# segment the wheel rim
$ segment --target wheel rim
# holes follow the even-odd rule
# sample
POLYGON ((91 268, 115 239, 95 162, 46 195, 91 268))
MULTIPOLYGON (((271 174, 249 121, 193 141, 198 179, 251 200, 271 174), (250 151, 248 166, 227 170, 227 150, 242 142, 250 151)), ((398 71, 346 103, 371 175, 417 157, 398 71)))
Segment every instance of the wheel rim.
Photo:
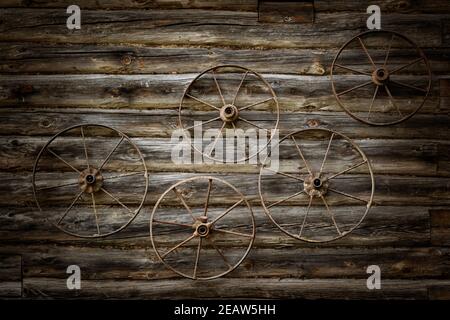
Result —
MULTIPOLYGON (((380 30, 382 31, 366 31, 352 38, 343 45, 336 55, 331 66, 330 75, 333 93, 339 105, 353 118, 367 124, 380 126, 397 124, 406 120, 416 114, 426 101, 431 90, 431 70, 427 59, 423 51, 407 37, 396 32, 380 30), (356 45, 355 52, 356 56, 366 60, 366 66, 356 68, 348 66, 346 62, 340 63, 345 59, 345 55, 352 51, 352 45, 356 45), (411 79, 402 78, 401 71, 410 69, 416 67, 415 74, 416 81, 422 81, 421 85, 410 84, 411 79), (347 75, 345 86, 341 85, 336 80, 336 74, 340 71, 351 72, 351 76, 347 75), (384 44, 383 49, 377 50, 368 46, 368 41, 376 42, 380 36, 384 44), (413 53, 413 57, 405 63, 395 61, 408 51, 413 53), (412 104, 406 99, 400 99, 402 95, 413 95, 416 100, 412 104), (362 96, 366 99, 361 103, 352 101, 362 96), (402 43, 407 46, 395 47, 402 43), (347 86, 347 82, 352 84, 347 86)), ((353 61, 358 59, 351 56, 353 61)))
MULTIPOLYGON (((46 201, 57 203, 60 199, 50 200, 56 196, 50 193, 54 191, 62 192, 63 199, 66 193, 70 194, 69 190, 64 191, 65 188, 73 188, 72 191, 77 190, 75 198, 71 198, 63 210, 58 206, 56 215, 59 219, 47 218, 51 223, 60 230, 69 235, 84 238, 98 238, 110 236, 123 230, 136 218, 143 206, 148 189, 148 174, 144 159, 139 149, 131 139, 120 131, 105 125, 87 123, 72 126, 57 133, 46 143, 40 151, 34 163, 32 178, 32 186, 35 203, 40 211, 44 212, 43 205, 46 205, 46 201), (132 206, 126 204, 116 195, 107 190, 116 188, 121 179, 131 179, 143 179, 143 191, 136 204, 132 206), (115 159, 119 150, 126 146, 136 155, 135 167, 139 167, 140 170, 129 173, 124 173, 119 169, 117 173, 107 169, 112 161, 123 161, 115 159), (59 164, 70 171, 62 173, 63 177, 67 174, 72 173, 73 177, 64 178, 64 183, 53 184, 49 186, 39 182, 39 174, 47 174, 47 172, 40 172, 40 166, 46 167, 51 170, 59 164), (109 203, 104 204, 102 200, 103 196, 121 208, 121 212, 125 211, 125 215, 113 217, 113 230, 103 231, 108 224, 102 225, 100 218, 110 219, 107 215, 102 216, 102 212, 111 211, 109 203), (98 131, 119 139, 111 141, 113 148, 107 149, 107 153, 93 152, 93 150, 101 150, 101 141, 87 141, 99 139, 95 134, 89 135, 90 131, 94 132, 98 131), (73 211, 82 205, 91 206, 89 210, 95 218, 93 226, 79 217, 74 217, 73 211), (65 147, 74 148, 77 146, 81 148, 80 160, 65 158, 52 150, 54 148, 65 150, 65 147), (76 230, 75 226, 81 222, 89 231, 83 232, 76 230), (50 155, 52 160, 57 161, 46 163, 45 155, 50 155)), ((89 213, 83 219, 93 218, 89 213)), ((78 214, 88 210, 79 209, 78 214)), ((80 154, 73 150, 68 153, 80 154)), ((54 204, 50 207, 55 208, 54 204)))
POLYGON ((179 108, 179 125, 189 140, 191 136, 188 132, 198 127, 190 112, 196 108, 206 109, 208 113, 202 125, 207 125, 218 132, 210 147, 206 150, 201 146, 191 144, 192 148, 208 159, 219 162, 242 162, 254 157, 262 151, 269 145, 279 121, 279 107, 277 97, 270 84, 258 73, 250 69, 236 65, 220 65, 207 69, 194 78, 184 91, 179 108), (264 131, 268 137, 267 142, 255 152, 249 152, 246 156, 237 157, 231 161, 212 154, 214 148, 226 129, 242 129, 249 128, 264 131), (270 111, 270 121, 266 121, 271 125, 265 127, 245 118, 248 113, 262 107, 270 111), (200 94, 210 90, 210 98, 197 95, 192 92, 199 88, 200 94), (252 98, 252 91, 258 92, 258 98, 252 98), (237 81, 232 85, 226 86, 222 85, 232 81, 237 81), (215 99, 214 102, 208 102, 208 99, 215 99), (240 100, 247 101, 243 106, 240 100), (223 75, 225 79, 219 79, 223 75), (227 96, 225 89, 229 91, 227 96), (188 107, 188 103, 194 104, 188 107), (201 86, 206 86, 202 90, 201 86))
POLYGON ((267 166, 267 162, 261 166, 258 183, 258 188, 261 202, 265 212, 273 223, 284 233, 294 238, 308 242, 330 242, 346 236, 358 227, 364 220, 372 205, 375 185, 372 169, 369 160, 360 148, 349 138, 337 132, 326 129, 311 128, 294 132, 282 138, 279 143, 280 154, 288 154, 293 160, 294 169, 286 170, 286 166, 274 171, 267 166), (364 173, 356 178, 357 185, 365 186, 364 196, 356 196, 340 190, 343 183, 348 179, 345 174, 357 169, 364 173), (268 180, 272 186, 282 185, 292 190, 287 197, 281 190, 280 199, 268 200, 267 193, 263 191, 268 180), (316 161, 312 161, 299 142, 304 140, 317 153, 322 150, 316 161), (349 199, 344 198, 348 198, 359 204, 351 207, 347 214, 344 209, 333 206, 349 199), (337 157, 338 152, 342 147, 347 158, 347 162, 352 162, 350 166, 341 166, 340 161, 337 157), (293 203, 293 212, 283 213, 282 205, 289 202, 293 203), (309 142, 310 137, 323 137, 322 141, 309 142), (296 200, 307 208, 296 209, 296 200), (357 213, 358 217, 353 217, 353 211, 357 213), (268 178, 267 173, 273 174, 268 178), (334 158, 330 160, 330 153, 334 158), (284 182, 280 182, 280 177, 284 182))
MULTIPOLYGON (((158 200, 153 210, 150 222, 150 237, 156 255, 165 266, 181 276, 195 280, 208 280, 221 277, 236 269, 244 260, 250 251, 254 241, 256 229, 253 213, 250 205, 242 194, 232 185, 221 179, 209 176, 201 176, 185 179, 173 185, 164 192, 158 200), (213 194, 218 189, 213 189, 217 184, 229 189, 239 200, 225 210, 213 213, 210 204, 213 194), (168 249, 161 253, 160 242, 156 238, 158 234, 163 234, 162 229, 171 227, 182 229, 186 234, 182 241, 176 240, 176 246, 170 245, 168 249), (234 209, 239 208, 240 204, 245 214, 233 217, 240 221, 241 216, 246 216, 247 226, 251 226, 251 232, 236 231, 236 227, 230 227, 224 228, 219 225, 222 220, 231 216, 234 209), (236 255, 235 261, 231 261, 229 254, 220 248, 218 239, 225 237, 222 241, 227 241, 226 236, 236 237, 245 243, 245 251, 236 255), (206 191, 197 205, 188 204, 186 199, 180 190, 194 184, 202 184, 201 190, 206 191), (177 213, 174 218, 166 219, 170 212, 162 212, 164 217, 160 217, 162 203, 172 194, 179 202, 184 214, 177 213), (203 272, 201 265, 201 257, 209 255, 207 259, 211 259, 210 253, 214 253, 213 257, 220 260, 218 264, 226 267, 226 271, 212 272, 203 272), (191 262, 184 272, 183 267, 178 266, 176 261, 169 261, 168 257, 178 252, 182 253, 181 257, 173 257, 173 259, 180 259, 191 262), (198 243, 192 249, 192 258, 186 258, 189 247, 185 245, 196 241, 198 243), (200 207, 199 213, 195 211, 200 207), (158 227, 160 232, 156 231, 158 227)), ((165 230, 169 238, 177 237, 172 234, 178 232, 176 228, 170 231, 165 230)))

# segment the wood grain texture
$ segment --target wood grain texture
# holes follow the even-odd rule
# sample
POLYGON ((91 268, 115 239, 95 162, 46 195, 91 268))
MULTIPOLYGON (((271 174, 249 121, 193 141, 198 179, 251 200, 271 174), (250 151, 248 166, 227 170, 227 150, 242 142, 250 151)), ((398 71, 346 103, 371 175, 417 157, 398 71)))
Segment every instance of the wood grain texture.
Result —
MULTIPOLYGON (((59 298, 104 299, 300 298, 311 299, 450 299, 450 242, 449 223, 450 193, 449 95, 450 59, 450 6, 447 0, 382 0, 377 3, 381 8, 383 29, 402 32, 423 48, 433 70, 433 86, 429 100, 413 118, 394 126, 372 127, 353 120, 339 106, 331 91, 330 66, 339 48, 349 39, 366 29, 367 2, 314 0, 315 22, 299 25, 284 23, 263 23, 258 21, 258 0, 163 0, 141 1, 134 0, 76 1, 82 10, 82 30, 68 31, 66 25, 68 0, 38 1, 6 0, 0 3, 0 193, 0 296, 8 298, 45 299, 59 298), (376 183, 374 204, 362 224, 350 234, 336 241, 322 244, 310 244, 285 236, 269 219, 261 206, 257 185, 259 168, 253 165, 192 164, 176 165, 171 162, 171 133, 178 127, 177 111, 183 91, 198 73, 217 64, 237 64, 259 71, 277 93, 280 109, 280 136, 305 128, 326 128, 346 134, 361 147, 372 163, 376 183), (31 181, 32 167, 38 152, 49 138, 60 130, 81 123, 97 123, 112 126, 129 135, 143 153, 150 175, 149 191, 141 212, 125 230, 105 239, 81 239, 63 233, 52 224, 72 201, 78 187, 62 188, 42 197, 42 211, 38 210, 32 196, 31 181), (154 253, 149 237, 149 220, 156 201, 168 187, 184 178, 206 174, 221 177, 244 193, 253 207, 256 224, 256 236, 253 248, 240 267, 224 278, 205 282, 192 281, 181 278, 161 264, 154 253), (66 269, 69 264, 79 264, 82 271, 82 291, 68 291, 66 269), (366 267, 373 264, 381 266, 382 290, 368 290, 366 267)), ((77 179, 66 165, 48 157, 40 165, 39 184, 51 186, 77 179)), ((102 231, 113 230, 126 216, 122 207, 106 195, 96 195, 102 231)), ((94 211, 85 196, 63 223, 88 234, 95 234, 94 211)), ((145 182, 142 176, 123 178, 122 182, 105 185, 124 203, 135 207, 145 182)), ((329 202, 339 224, 345 227, 351 226, 363 205, 343 196, 329 196, 329 202)), ((272 211, 289 228, 296 229, 308 203, 306 197, 296 197, 272 211)), ((361 167, 336 180, 340 190, 363 197, 368 197, 366 169, 361 167)), ((298 184, 269 175, 263 188, 266 199, 273 203, 297 191, 298 184)), ((86 165, 79 135, 62 138, 57 150, 79 169, 86 165)), ((186 238, 185 229, 155 224, 158 230, 156 243, 161 250, 168 250, 186 238)), ((124 146, 109 162, 106 173, 139 171, 139 163, 124 146)), ((107 135, 88 139, 93 163, 102 161, 118 140, 107 135)), ((246 239, 216 232, 210 237, 232 257, 239 257, 246 239)), ((314 202, 308 224, 314 235, 323 236, 335 231, 330 222, 318 219, 325 208, 314 202)), ((345 149, 329 155, 325 172, 337 171, 357 157, 345 149)), ((218 214, 237 201, 236 195, 226 190, 211 197, 211 214, 218 214)), ((172 220, 190 218, 180 214, 185 208, 171 195, 157 212, 172 220)), ((203 186, 193 185, 179 188, 190 205, 200 209, 204 205, 203 186)), ((367 111, 373 93, 369 88, 360 91, 347 102, 353 112, 367 111)), ((244 221, 245 211, 239 209, 222 223, 223 227, 251 233, 250 225, 244 221)), ((270 125, 274 114, 262 107, 245 115, 260 126, 270 125)), ((304 169, 288 149, 280 153, 286 172, 303 173, 304 169)), ((348 52, 345 62, 355 69, 369 65, 366 56, 357 48, 348 52)), ((334 79, 337 86, 350 88, 364 79, 340 70, 334 79)), ((202 263, 218 270, 223 262, 208 245, 202 263)), ((211 118, 215 113, 203 106, 188 104, 194 109, 188 117, 198 120, 211 118)), ((253 102, 264 97, 261 88, 252 83, 241 103, 253 102)), ((415 58, 405 47, 390 62, 394 69, 415 58)), ((414 65, 399 76, 409 84, 419 80, 419 66, 414 65)), ((397 98, 407 107, 420 101, 419 97, 400 89, 397 98)), ((204 83, 198 88, 210 102, 218 102, 215 87, 204 83)), ((308 153, 321 159, 324 151, 319 143, 308 141, 308 153)), ((377 50, 367 44, 376 62, 384 59, 384 44, 377 50)), ((231 90, 237 79, 224 77, 218 80, 225 90, 231 90)), ((173 260, 177 267, 189 266, 190 260, 177 254, 173 260)), ((183 250, 194 253, 196 243, 188 243, 183 250)))

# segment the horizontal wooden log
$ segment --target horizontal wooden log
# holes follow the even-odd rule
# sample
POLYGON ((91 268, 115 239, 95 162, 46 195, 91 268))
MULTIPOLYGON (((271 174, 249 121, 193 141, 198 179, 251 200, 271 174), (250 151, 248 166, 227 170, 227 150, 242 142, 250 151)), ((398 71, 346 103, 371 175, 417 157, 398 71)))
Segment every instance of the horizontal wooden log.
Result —
MULTIPOLYGON (((174 110, 155 110, 139 111, 126 109, 114 110, 90 109, 61 109, 53 110, 25 108, 13 108, 11 109, 0 109, 0 134, 12 136, 51 136, 64 129, 82 123, 93 123, 109 125, 123 132, 131 137, 164 138, 170 138, 173 132, 178 126, 178 113, 174 110)), ((383 128, 368 126, 351 118, 343 112, 308 112, 288 113, 282 112, 280 116, 279 133, 280 138, 293 131, 311 127, 318 127, 331 129, 346 135, 353 139, 362 139, 366 138, 375 139, 417 139, 446 140, 448 136, 448 123, 449 119, 447 114, 437 115, 426 115, 418 114, 409 120, 395 126, 388 126, 383 128)), ((273 116, 258 112, 251 116, 250 120, 263 121, 264 119, 273 120, 273 116)), ((191 116, 195 120, 210 119, 211 117, 200 113, 191 116)))
MULTIPOLYGON (((450 203, 448 188, 449 188, 448 178, 430 177, 423 179, 418 179, 414 177, 376 175, 375 180, 375 203, 379 205, 402 205, 406 202, 412 205, 421 205, 442 206, 450 203)), ((31 184, 31 173, 11 173, 1 172, 0 176, 3 182, 0 188, 0 203, 4 206, 11 205, 25 205, 33 202, 31 184)), ((149 192, 145 203, 154 203, 162 192, 175 183, 185 178, 191 177, 200 174, 182 173, 155 173, 150 175, 149 192)), ((368 175, 344 175, 335 179, 335 183, 340 191, 348 193, 368 199, 370 187, 370 181, 368 175)), ((125 176, 120 178, 120 183, 112 183, 108 184, 112 192, 126 203, 136 203, 138 191, 144 189, 144 179, 136 179, 132 176, 125 176)), ((229 174, 214 174, 237 186, 252 202, 259 203, 257 174, 241 174, 231 173, 229 174)), ((275 202, 300 191, 297 184, 292 184, 292 179, 272 175, 264 176, 263 186, 269 186, 273 183, 278 187, 282 183, 287 183, 285 188, 268 189, 264 187, 265 192, 271 191, 267 195, 269 201, 275 202)), ((42 173, 39 177, 40 181, 44 181, 48 187, 78 180, 76 173, 42 173)), ((51 193, 45 193, 45 202, 71 201, 75 195, 76 187, 54 189, 51 193)), ((216 203, 233 204, 240 199, 228 189, 215 199, 216 203)), ((332 194, 328 197, 330 205, 344 205, 350 203, 360 202, 344 196, 332 194)), ((307 204, 307 197, 299 197, 283 203, 287 204, 307 204)), ((111 203, 110 198, 103 194, 99 198, 99 203, 111 203)))
MULTIPOLYGON (((105 9, 109 10, 124 9, 165 9, 196 8, 220 10, 253 11, 254 13, 257 9, 258 0, 229 0, 225 1, 219 0, 197 0, 193 1, 181 0, 155 0, 151 1, 119 0, 100 1, 88 0, 78 0, 78 4, 81 8, 88 9, 105 9)), ((450 6, 447 1, 443 0, 432 1, 420 0, 404 0, 400 1, 386 0, 381 0, 377 2, 383 12, 392 13, 439 13, 450 12, 450 6)), ((365 12, 367 5, 356 0, 351 1, 347 0, 336 1, 328 0, 314 0, 314 8, 315 12, 348 11, 365 12)), ((6 8, 10 7, 45 8, 65 8, 73 3, 66 0, 41 0, 38 2, 29 2, 21 0, 4 0, 0 5, 0 7, 6 8)))
MULTIPOLYGON (((1 213, 0 218, 0 237, 3 244, 23 242, 31 244, 36 242, 45 243, 59 243, 87 247, 113 247, 124 250, 128 248, 147 248, 149 239, 149 221, 152 207, 145 206, 138 216, 125 230, 101 241, 80 239, 65 234, 52 225, 51 221, 57 221, 61 216, 65 208, 60 207, 46 208, 41 213, 38 209, 12 207, 0 208, 1 213)), ((428 208, 407 206, 397 207, 374 206, 360 226, 347 236, 333 242, 320 244, 324 247, 347 246, 426 246, 430 241, 430 230, 428 208)), ((255 205, 253 209, 257 229, 254 247, 273 248, 280 248, 311 247, 308 243, 286 236, 268 219, 261 207, 255 205)), ((174 246, 185 238, 184 230, 168 228, 164 229, 161 224, 155 227, 158 232, 158 238, 164 246, 174 246)), ((120 217, 114 213, 124 214, 123 208, 110 206, 98 209, 102 215, 101 225, 102 231, 116 225, 120 217)), ((241 214, 232 214, 224 221, 228 222, 228 227, 238 226, 246 232, 251 232, 250 225, 246 211, 235 211, 241 214)), ((282 215, 278 214, 274 216, 278 221, 287 219, 291 222, 298 221, 298 214, 303 216, 305 207, 293 207, 284 207, 282 215)), ((95 223, 92 219, 93 215, 92 208, 83 211, 91 220, 86 219, 76 228, 80 235, 95 232, 95 223)), ((362 209, 358 207, 335 207, 335 212, 340 221, 342 217, 350 221, 356 221, 353 217, 353 211, 362 209)), ((158 215, 163 214, 165 221, 180 221, 181 217, 177 216, 182 208, 163 208, 158 211, 158 215)), ((244 246, 248 239, 234 237, 223 240, 218 239, 223 246, 244 246)), ((330 230, 329 223, 318 227, 315 232, 333 236, 336 230, 330 230)), ((312 210, 321 212, 319 207, 312 210)), ((213 210, 222 212, 219 207, 213 210)))
POLYGON ((314 299, 360 299, 417 299, 424 300, 429 298, 428 291, 430 287, 449 285, 447 280, 383 280, 381 290, 367 290, 366 279, 313 279, 309 280, 289 279, 248 279, 244 280, 228 277, 206 282, 198 282, 186 279, 154 281, 143 280, 139 281, 116 281, 112 280, 98 281, 84 281, 82 290, 67 291, 65 279, 41 278, 24 278, 24 295, 28 298, 63 298, 67 299, 74 298, 92 299, 100 297, 104 299, 124 298, 133 299, 159 299, 226 298, 231 299, 238 298, 314 299))
MULTIPOLYGON (((0 72, 13 74, 24 73, 93 73, 116 74, 183 73, 199 72, 219 64, 236 64, 245 66, 259 72, 270 73, 321 75, 329 73, 332 61, 338 50, 308 49, 240 50, 232 50, 224 48, 188 48, 143 47, 112 45, 104 45, 100 46, 80 44, 71 45, 38 43, 6 43, 0 43, 0 72)), ((450 52, 445 48, 425 48, 425 53, 429 61, 434 74, 444 74, 449 72, 450 68, 449 58, 450 52)), ((346 66, 356 69, 368 66, 367 59, 362 50, 346 51, 347 62, 346 66)), ((389 68, 395 69, 415 59, 410 50, 398 51, 389 59, 389 68)), ((371 50, 374 61, 380 61, 384 58, 385 50, 371 50)), ((418 66, 414 65, 404 71, 418 71, 418 66)), ((345 71, 336 69, 335 73, 345 71)))
MULTIPOLYGON (((192 10, 106 11, 83 10, 83 26, 81 30, 68 30, 66 26, 67 15, 65 10, 45 9, 1 9, 0 13, 4 18, 0 27, 0 41, 40 41, 64 43, 127 43, 151 45, 171 45, 216 46, 250 48, 285 48, 338 47, 361 31, 366 30, 367 12, 355 13, 316 13, 314 24, 307 24, 300 29, 291 24, 275 24, 269 34, 266 25, 257 23, 257 12, 192 10)), ((406 14, 384 14, 382 23, 394 30, 408 29, 408 35, 421 46, 427 47, 440 46, 442 42, 440 31, 442 19, 448 18, 448 15, 406 14)))
POLYGON ((443 245, 447 246, 450 245, 450 210, 444 210, 430 210, 431 237, 431 240, 434 245, 443 245))
POLYGON ((272 1, 260 1, 258 7, 258 21, 265 23, 314 23, 314 6, 313 2, 308 2, 278 1, 280 2, 272 1))
MULTIPOLYGON (((429 140, 358 140, 354 141, 364 152, 371 162, 375 174, 404 174, 409 175, 411 171, 415 171, 417 176, 449 176, 450 172, 444 170, 443 165, 450 163, 445 157, 450 149, 450 145, 444 142, 429 140)), ((216 163, 205 161, 205 166, 194 162, 193 152, 189 146, 185 147, 191 154, 191 163, 183 164, 174 163, 171 157, 174 149, 179 143, 178 139, 173 141, 166 138, 132 138, 134 142, 145 157, 147 168, 151 171, 169 171, 226 172, 259 173, 260 169, 257 165, 240 164, 236 165, 216 163)), ((40 137, 5 136, 0 138, 0 165, 2 170, 19 171, 31 171, 40 150, 50 138, 40 137)), ((81 171, 85 165, 85 158, 83 146, 78 131, 73 133, 74 137, 59 138, 49 148, 81 171)), ((124 171, 123 167, 128 167, 128 171, 143 169, 136 152, 129 142, 123 142, 115 152, 106 165, 105 170, 119 172, 124 171)), ((345 168, 362 160, 361 156, 353 152, 349 152, 347 143, 340 143, 329 156, 325 171, 337 173, 345 168)), ((104 161, 111 150, 116 146, 118 138, 114 137, 94 138, 88 137, 87 146, 91 163, 99 166, 104 161)), ((287 172, 297 172, 299 163, 299 159, 295 146, 289 141, 281 143, 279 150, 280 171, 287 172)), ((72 169, 63 162, 58 160, 51 154, 45 152, 40 159, 39 166, 39 171, 71 171, 72 169)), ((304 151, 312 164, 316 163, 321 161, 326 147, 321 140, 309 142, 304 151)), ((353 169, 350 173, 359 174, 367 172, 366 166, 353 169)), ((253 160, 261 163, 265 158, 265 154, 253 160)), ((300 145, 304 141, 299 140, 300 145)))
MULTIPOLYGON (((321 248, 308 248, 264 249, 254 248, 240 266, 230 274, 234 278, 300 278, 305 279, 324 278, 333 279, 346 278, 363 279, 367 278, 366 268, 370 265, 379 265, 384 279, 416 279, 436 278, 446 279, 450 272, 450 268, 447 263, 450 254, 449 249, 420 247, 421 248, 321 248)), ((130 248, 126 250, 109 248, 94 248, 63 246, 48 246, 30 245, 26 246, 4 246, 3 251, 15 251, 23 254, 24 278, 32 277, 67 278, 66 268, 73 263, 81 267, 83 280, 103 280, 107 279, 124 280, 150 280, 180 278, 177 274, 166 268, 159 260, 152 249, 142 249, 130 248)), ((201 255, 202 261, 198 267, 219 270, 223 268, 224 261, 206 241, 201 255)), ((185 253, 178 256, 179 261, 172 261, 174 268, 187 269, 193 255, 185 253)), ((233 258, 242 256, 244 250, 237 248, 230 248, 221 251, 228 257, 233 258)))
POLYGON ((14 298, 20 297, 22 293, 22 257, 17 252, 8 254, 0 248, 1 252, 0 253, 0 297, 14 298))
MULTIPOLYGON (((118 0, 97 1, 93 0, 78 0, 77 5, 84 9, 104 9, 109 10, 122 9, 181 9, 185 8, 196 9, 232 10, 241 11, 256 11, 258 0, 229 0, 225 1, 221 0, 158 0, 146 1, 128 0, 124 1, 118 0)), ((67 0, 45 1, 47 0, 36 2, 28 2, 20 0, 4 0, 0 5, 0 7, 6 8, 11 7, 44 8, 65 8, 74 3, 67 0)))
MULTIPOLYGON (((26 106, 31 107, 98 107, 103 108, 178 109, 185 89, 197 74, 184 74, 182 75, 33 75, 0 76, 0 107, 26 106)), ((278 98, 279 108, 282 112, 317 111, 342 111, 333 94, 329 77, 324 76, 262 75, 270 83, 278 98)), ((235 102, 240 107, 268 99, 268 88, 253 78, 243 85, 243 92, 235 102)), ((367 113, 373 94, 373 85, 353 91, 341 98, 345 105, 354 112, 362 111, 367 113)), ((422 103, 424 94, 414 90, 397 88, 393 91, 398 106, 406 115, 422 103)), ((213 104, 219 102, 220 97, 211 79, 205 79, 194 86, 196 96, 213 104)), ((368 76, 343 75, 333 77, 339 92, 360 85, 368 80, 368 76)), ((232 98, 243 74, 235 74, 231 77, 225 74, 220 77, 220 84, 227 101, 232 98)), ((419 112, 422 113, 439 113, 439 98, 438 85, 419 112)), ((184 110, 211 111, 211 107, 188 98, 183 104, 184 110)), ((276 106, 274 102, 266 102, 247 111, 268 111, 275 112, 276 106)), ((388 110, 393 108, 387 96, 380 95, 376 105, 383 105, 388 110)), ((400 75, 397 80, 407 83, 418 79, 400 75)), ((379 112, 379 107, 373 113, 373 117, 379 112)))

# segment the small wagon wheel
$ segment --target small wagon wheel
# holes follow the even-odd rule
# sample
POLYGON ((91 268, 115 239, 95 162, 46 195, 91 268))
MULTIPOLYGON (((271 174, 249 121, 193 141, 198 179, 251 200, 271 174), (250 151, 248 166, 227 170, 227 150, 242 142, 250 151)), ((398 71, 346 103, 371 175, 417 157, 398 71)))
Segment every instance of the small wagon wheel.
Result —
POLYGON ((397 124, 413 116, 424 104, 431 91, 431 70, 427 59, 423 51, 416 44, 406 37, 396 32, 382 30, 380 31, 367 31, 356 36, 343 45, 334 59, 331 68, 330 75, 333 93, 341 107, 353 118, 367 124, 380 126, 397 124))
POLYGON ((242 193, 229 183, 221 179, 209 176, 199 176, 182 180, 166 190, 158 200, 153 210, 150 223, 150 236, 155 253, 161 262, 176 273, 187 278, 205 280, 214 279, 225 275, 237 268, 247 256, 252 246, 255 236, 255 222, 251 207, 242 193), (177 202, 178 207, 163 207, 169 199, 177 202), (222 207, 223 199, 230 199, 234 203, 230 206, 222 207))
POLYGON ((288 235, 297 239, 309 242, 329 242, 340 238, 348 234, 360 225, 366 216, 372 204, 374 191, 374 179, 372 170, 368 159, 361 149, 349 138, 337 132, 326 129, 313 128, 302 130, 289 134, 281 139, 278 145, 279 155, 280 159, 278 163, 269 157, 261 167, 258 185, 261 201, 265 212, 274 224, 282 231, 288 235), (358 174, 350 174, 356 170, 358 174), (282 206, 290 204, 289 208, 282 206), (342 204, 347 207, 338 206, 342 204))
POLYGON ((144 159, 138 147, 123 133, 108 126, 95 124, 80 124, 62 130, 50 139, 39 152, 33 168, 32 183, 34 198, 38 208, 49 215, 48 220, 62 231, 73 236, 84 238, 96 238, 105 237, 116 233, 127 227, 138 214, 144 203, 148 187, 148 176, 144 159))
POLYGON ((179 107, 179 125, 187 137, 191 139, 196 129, 203 128, 211 129, 215 132, 211 137, 211 144, 205 145, 191 144, 193 149, 209 159, 219 162, 235 163, 245 161, 253 157, 266 148, 272 138, 279 121, 279 107, 276 95, 271 86, 260 74, 247 68, 235 65, 219 65, 206 70, 193 79, 184 92, 179 107), (222 153, 217 151, 223 139, 230 129, 234 129, 233 134, 240 134, 238 129, 251 129, 267 138, 267 143, 264 143, 255 150, 245 150, 245 154, 235 154, 231 160, 222 153), (258 121, 262 115, 264 121, 258 121), (196 115, 192 111, 197 111, 196 115))

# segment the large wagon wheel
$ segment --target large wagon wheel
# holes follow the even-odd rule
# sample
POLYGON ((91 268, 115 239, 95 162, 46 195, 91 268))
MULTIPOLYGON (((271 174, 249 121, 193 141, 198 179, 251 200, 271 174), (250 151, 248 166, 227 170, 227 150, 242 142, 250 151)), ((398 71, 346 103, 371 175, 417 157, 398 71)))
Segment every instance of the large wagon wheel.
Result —
POLYGON ((49 140, 39 152, 33 168, 32 183, 34 198, 39 210, 49 214, 48 220, 52 222, 58 229, 70 235, 85 238, 95 238, 104 237, 117 233, 129 225, 138 214, 143 205, 148 190, 148 176, 144 159, 138 147, 123 133, 108 126, 95 124, 80 124, 65 129, 58 133, 49 140))
POLYGON ((356 36, 343 45, 334 59, 331 68, 330 74, 333 92, 340 106, 353 118, 367 124, 380 126, 396 124, 406 120, 415 114, 424 104, 431 90, 431 70, 427 59, 424 53, 416 44, 406 37, 396 32, 380 30, 382 31, 367 31, 356 36))
POLYGON ((261 166, 259 178, 259 192, 264 210, 273 223, 282 231, 292 237, 309 242, 326 242, 338 239, 348 234, 360 225, 366 216, 372 204, 374 189, 374 179, 371 167, 368 159, 361 149, 349 138, 339 133, 326 129, 313 129, 302 130, 289 134, 281 139, 278 146, 280 160, 277 168, 272 166, 275 160, 268 157, 266 162, 261 166), (336 206, 344 203, 346 207, 336 206), (283 206, 290 204, 290 207, 283 206))
POLYGON ((253 213, 250 205, 242 194, 233 186, 224 180, 209 176, 200 176, 185 179, 173 185, 164 192, 158 200, 153 210, 150 223, 150 231, 153 248, 160 261, 176 273, 186 278, 206 280, 217 278, 225 275, 237 268, 247 256, 252 246, 255 236, 255 225, 253 213), (226 199, 232 199, 234 204, 228 207, 217 207, 226 199), (163 207, 167 201, 178 201, 178 207, 163 207))
POLYGON ((219 162, 240 162, 245 161, 255 156, 267 147, 278 125, 279 117, 279 107, 276 95, 269 83, 258 73, 247 68, 235 65, 219 65, 202 72, 190 83, 184 92, 179 108, 179 125, 190 140, 193 136, 192 132, 201 126, 208 129, 214 129, 215 135, 211 137, 212 141, 209 145, 203 145, 191 144, 194 150, 209 159, 219 162), (235 134, 237 129, 252 129, 267 137, 268 141, 254 150, 246 150, 244 154, 238 154, 231 160, 224 157, 223 153, 217 151, 218 144, 225 136, 225 132, 230 129, 234 129, 235 134), (248 120, 254 117, 259 118, 263 115, 262 121, 248 120))

